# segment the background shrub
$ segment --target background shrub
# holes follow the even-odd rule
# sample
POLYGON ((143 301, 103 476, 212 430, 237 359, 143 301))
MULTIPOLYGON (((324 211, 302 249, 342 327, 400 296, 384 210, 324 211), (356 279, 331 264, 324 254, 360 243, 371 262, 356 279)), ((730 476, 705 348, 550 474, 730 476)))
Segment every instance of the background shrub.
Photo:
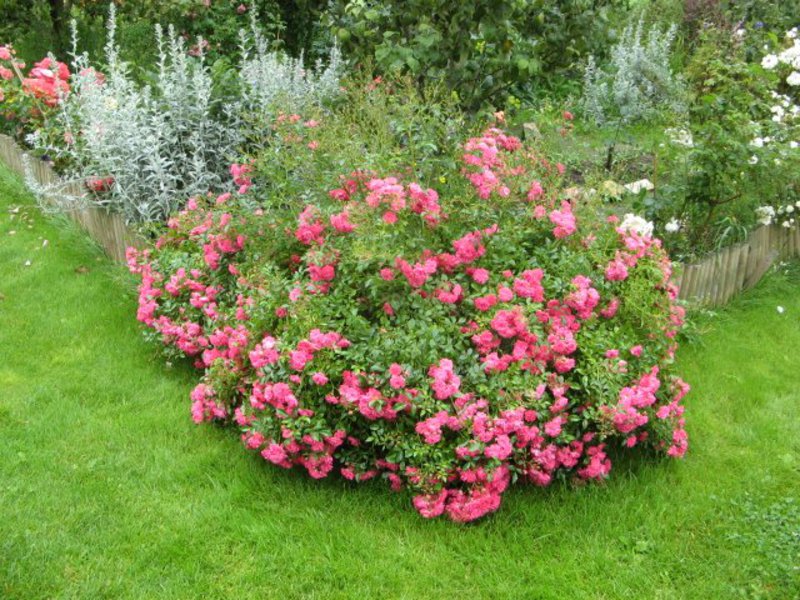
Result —
POLYGON ((662 30, 660 24, 653 25, 645 33, 644 20, 640 19, 635 27, 631 23, 625 28, 619 40, 612 49, 608 65, 602 69, 598 68, 594 57, 590 55, 585 72, 582 104, 586 114, 600 124, 610 119, 620 119, 625 122, 646 121, 668 112, 679 112, 683 110, 683 85, 671 68, 671 51, 678 27, 672 25, 662 30))
POLYGON ((447 2, 358 0, 333 2, 327 18, 346 56, 358 62, 370 62, 384 75, 398 72, 411 75, 422 86, 436 82, 455 92, 464 107, 473 111, 484 105, 500 106, 511 91, 519 95, 547 85, 545 79, 537 79, 544 74, 549 78, 576 65, 587 53, 603 54, 610 31, 609 19, 611 10, 628 4, 622 0, 559 0, 555 2, 507 0, 500 2, 447 2))

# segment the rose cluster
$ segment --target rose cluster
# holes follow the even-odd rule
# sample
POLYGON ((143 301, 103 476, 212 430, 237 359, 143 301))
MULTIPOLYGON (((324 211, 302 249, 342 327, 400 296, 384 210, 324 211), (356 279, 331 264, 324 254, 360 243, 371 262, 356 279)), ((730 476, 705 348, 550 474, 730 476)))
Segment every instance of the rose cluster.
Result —
POLYGON ((21 131, 34 132, 46 115, 52 113, 70 93, 70 71, 66 64, 47 57, 38 62, 24 75, 25 63, 17 58, 14 48, 10 45, 0 45, 0 114, 3 118, 0 129, 19 135, 21 131))
POLYGON ((336 473, 353 482, 382 477, 394 490, 409 489, 416 509, 425 517, 445 516, 464 523, 494 512, 512 481, 545 486, 558 479, 582 482, 607 478, 615 455, 644 446, 677 458, 687 450, 682 401, 690 387, 671 371, 683 314, 671 281, 670 261, 650 229, 595 217, 595 211, 564 191, 565 166, 553 163, 502 130, 493 128, 464 144, 459 168, 438 191, 396 175, 355 171, 330 188, 297 200, 259 197, 250 181, 258 175, 237 165, 232 171, 241 194, 191 199, 151 250, 129 252, 129 267, 140 278, 138 318, 169 352, 191 357, 203 378, 191 394, 193 420, 231 422, 240 430, 244 446, 280 468, 302 467, 315 479, 336 473))

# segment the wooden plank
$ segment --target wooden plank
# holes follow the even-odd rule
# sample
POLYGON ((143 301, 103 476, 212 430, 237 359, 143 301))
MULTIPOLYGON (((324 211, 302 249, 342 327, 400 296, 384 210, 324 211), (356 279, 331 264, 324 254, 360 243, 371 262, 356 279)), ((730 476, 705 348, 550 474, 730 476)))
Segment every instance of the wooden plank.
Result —
POLYGON ((720 252, 720 264, 721 270, 719 280, 719 288, 716 300, 717 305, 721 305, 725 303, 729 296, 731 273, 731 261, 735 251, 735 247, 729 247, 720 252))
POLYGON ((706 303, 709 305, 714 306, 718 288, 718 281, 717 277, 719 270, 719 254, 715 254, 708 259, 708 272, 707 276, 708 280, 708 289, 706 297, 706 303))
POLYGON ((700 304, 706 304, 708 293, 708 279, 709 263, 708 259, 706 259, 698 264, 698 270, 696 288, 693 295, 700 304))
POLYGON ((714 254, 708 262, 708 280, 709 284, 708 289, 708 299, 707 301, 710 306, 716 306, 717 294, 719 287, 719 280, 718 278, 720 269, 719 266, 719 254, 714 254))
POLYGON ((729 247, 720 252, 720 270, 718 282, 719 287, 716 298, 716 303, 718 306, 724 304, 728 291, 730 276, 730 262, 732 254, 732 248, 729 247))
POLYGON ((693 284, 696 268, 694 264, 689 264, 684 267, 684 275, 682 279, 682 284, 679 296, 682 300, 689 301, 692 297, 693 284))
POLYGON ((795 257, 800 256, 800 224, 796 224, 794 228, 794 237, 793 256, 795 257))
POLYGON ((751 275, 749 279, 745 281, 744 289, 749 289, 755 286, 769 269, 778 257, 779 254, 777 250, 773 250, 759 261, 755 270, 751 275))
POLYGON ((743 244, 738 244, 731 248, 730 251, 728 265, 728 276, 724 303, 730 301, 738 292, 737 282, 740 257, 743 251, 743 244))
POLYGON ((763 227, 762 227, 755 230, 748 241, 749 252, 748 253, 748 260, 743 281, 742 289, 744 289, 744 282, 750 279, 755 270, 760 254, 760 243, 759 243, 762 233, 763 227))
POLYGON ((679 291, 679 298, 682 300, 687 300, 688 298, 687 294, 688 288, 690 282, 691 274, 691 264, 683 264, 683 273, 681 279, 681 285, 679 291))
POLYGON ((742 244, 739 261, 737 268, 737 276, 735 289, 737 294, 743 290, 745 281, 747 274, 747 269, 751 248, 749 243, 742 244))

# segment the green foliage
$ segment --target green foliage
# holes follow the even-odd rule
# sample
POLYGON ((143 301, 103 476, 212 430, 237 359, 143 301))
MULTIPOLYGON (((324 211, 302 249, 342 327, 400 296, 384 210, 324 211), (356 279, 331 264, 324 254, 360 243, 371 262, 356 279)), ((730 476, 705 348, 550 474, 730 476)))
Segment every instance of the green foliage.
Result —
POLYGON ((44 0, 0 0, 0 44, 14 43, 20 58, 27 62, 37 59, 54 49, 54 42, 49 12, 47 4, 44 0))
POLYGON ((471 130, 470 125, 446 91, 433 84, 420 91, 410 77, 373 80, 363 72, 357 72, 343 82, 344 94, 326 111, 317 110, 304 113, 303 118, 321 121, 322 127, 310 129, 299 127, 300 136, 284 135, 275 135, 275 123, 250 122, 251 136, 249 145, 262 181, 271 188, 273 195, 279 188, 286 197, 309 195, 323 182, 335 182, 339 176, 360 169, 377 172, 397 173, 408 171, 421 180, 438 181, 455 167, 454 155, 459 144, 471 130), (315 142, 325 151, 314 154, 314 160, 307 160, 311 154, 304 144, 315 142))
MULTIPOLYGON (((303 55, 312 61, 325 56, 329 46, 327 32, 320 24, 322 11, 327 4, 324 0, 171 0, 167 2, 156 0, 138 0, 134 2, 116 2, 123 59, 146 69, 155 65, 158 56, 151 39, 155 26, 172 24, 190 47, 198 43, 198 38, 204 39, 203 50, 212 62, 223 57, 234 60, 238 57, 239 30, 248 28, 252 18, 275 39, 274 44, 293 56, 303 55)), ((32 60, 51 51, 61 60, 67 61, 70 48, 68 24, 71 19, 76 19, 80 41, 79 51, 86 51, 94 57, 101 56, 104 36, 104 24, 108 16, 109 0, 0 0, 0 43, 11 42, 16 44, 22 58, 32 60)))
POLYGON ((778 1, 772 0, 729 0, 722 2, 731 22, 743 24, 749 31, 751 28, 777 31, 788 30, 797 25, 800 17, 800 0, 782 0, 778 1))
POLYGON ((571 68, 588 52, 603 53, 609 34, 611 9, 627 5, 626 0, 561 0, 554 2, 516 0, 464 2, 450 2, 443 0, 378 1, 374 0, 340 0, 332 4, 328 17, 332 32, 339 40, 346 54, 358 61, 372 60, 380 73, 402 72, 410 74, 422 85, 436 81, 452 90, 467 109, 474 110, 485 104, 500 106, 511 91, 527 91, 543 86, 535 80, 544 75, 551 77, 557 73, 571 68))

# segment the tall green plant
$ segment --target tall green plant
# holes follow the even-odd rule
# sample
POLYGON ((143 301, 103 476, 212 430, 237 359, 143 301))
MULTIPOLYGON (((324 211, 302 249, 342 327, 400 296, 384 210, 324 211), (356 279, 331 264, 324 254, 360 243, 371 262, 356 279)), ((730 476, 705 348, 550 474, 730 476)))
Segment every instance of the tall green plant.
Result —
POLYGON ((486 104, 499 105, 511 90, 530 88, 536 85, 535 77, 545 74, 549 76, 574 66, 579 58, 589 52, 602 52, 608 41, 609 17, 611 9, 627 5, 627 0, 558 0, 554 2, 519 0, 456 2, 429 0, 378 1, 374 0, 334 0, 328 14, 328 22, 347 55, 361 62, 372 60, 380 73, 398 72, 412 75, 422 87, 436 81, 453 90, 465 107, 475 109, 486 104))

